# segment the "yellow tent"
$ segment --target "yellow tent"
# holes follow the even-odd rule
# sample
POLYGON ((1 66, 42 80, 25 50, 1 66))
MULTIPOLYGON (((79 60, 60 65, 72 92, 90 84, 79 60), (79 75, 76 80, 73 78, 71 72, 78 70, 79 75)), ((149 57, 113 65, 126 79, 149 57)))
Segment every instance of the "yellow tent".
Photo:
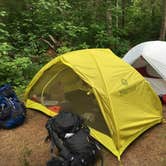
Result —
POLYGON ((85 49, 64 54, 54 59, 47 64, 38 72, 29 85, 26 90, 25 96, 26 102, 26 107, 41 111, 50 116, 56 115, 56 113, 48 107, 55 105, 61 101, 66 100, 66 97, 75 107, 75 111, 85 118, 91 130, 91 135, 97 139, 102 144, 116 156, 120 159, 121 155, 128 145, 142 133, 149 128, 162 121, 162 107, 159 99, 154 92, 147 81, 133 68, 116 56, 113 52, 108 49, 85 49))

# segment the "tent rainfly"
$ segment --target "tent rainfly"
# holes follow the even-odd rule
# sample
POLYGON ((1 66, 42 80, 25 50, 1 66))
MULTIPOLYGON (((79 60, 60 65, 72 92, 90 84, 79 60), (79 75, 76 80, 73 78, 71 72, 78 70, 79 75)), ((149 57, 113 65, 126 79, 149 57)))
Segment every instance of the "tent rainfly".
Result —
POLYGON ((117 156, 119 160, 121 155, 130 143, 146 130, 156 124, 162 122, 162 107, 158 97, 148 83, 135 69, 118 57, 109 49, 87 49, 70 52, 59 56, 52 60, 47 64, 37 73, 28 86, 25 93, 26 107, 40 111, 50 116, 53 116, 57 114, 54 110, 50 109, 51 106, 55 105, 59 102, 67 99, 72 104, 74 112, 84 117, 89 127, 90 127, 91 135, 116 156, 117 156))
POLYGON ((155 92, 159 95, 165 95, 166 93, 166 55, 165 57, 166 51, 166 42, 162 41, 149 41, 137 45, 129 50, 125 55, 123 58, 126 62, 130 64, 143 75, 146 80, 150 83, 155 92))

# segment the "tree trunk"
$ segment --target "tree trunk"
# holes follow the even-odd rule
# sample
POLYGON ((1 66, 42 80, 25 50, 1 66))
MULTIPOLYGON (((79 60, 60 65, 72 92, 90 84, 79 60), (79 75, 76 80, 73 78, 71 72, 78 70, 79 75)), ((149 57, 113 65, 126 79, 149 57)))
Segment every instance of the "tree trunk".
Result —
POLYGON ((117 29, 119 26, 119 19, 118 15, 119 11, 118 13, 119 7, 119 0, 116 0, 116 5, 115 3, 117 12, 116 15, 116 20, 115 25, 117 29))
POLYGON ((155 19, 155 1, 153 0, 150 1, 151 5, 151 25, 153 26, 155 19))
POLYGON ((163 8, 162 17, 162 22, 160 31, 160 35, 159 40, 165 40, 166 30, 166 0, 163 0, 163 6, 162 4, 163 8))
POLYGON ((88 4, 89 3, 93 4, 90 6, 93 6, 94 16, 93 16, 95 21, 97 22, 100 21, 100 14, 98 10, 101 5, 102 1, 100 0, 94 0, 91 2, 89 1, 91 0, 89 0, 88 4))
POLYGON ((125 21, 126 9, 125 10, 126 6, 126 0, 122 0, 122 21, 121 23, 123 30, 125 26, 125 21))
POLYGON ((112 19, 111 6, 111 0, 106 0, 107 9, 106 12, 106 16, 107 30, 109 35, 111 36, 112 34, 112 19))

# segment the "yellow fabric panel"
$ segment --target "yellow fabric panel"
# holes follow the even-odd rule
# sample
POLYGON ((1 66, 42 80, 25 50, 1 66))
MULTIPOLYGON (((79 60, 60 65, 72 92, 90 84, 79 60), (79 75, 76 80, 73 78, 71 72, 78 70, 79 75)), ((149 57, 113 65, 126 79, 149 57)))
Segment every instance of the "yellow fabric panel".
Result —
POLYGON ((62 56, 62 62, 67 65, 71 67, 84 81, 91 85, 96 96, 98 100, 101 110, 109 128, 112 133, 113 140, 116 146, 119 150, 128 144, 129 144, 128 137, 133 136, 135 139, 138 135, 134 128, 132 131, 131 129, 127 136, 123 141, 123 134, 121 131, 121 127, 129 123, 131 126, 135 124, 133 122, 137 123, 141 121, 145 121, 146 117, 150 117, 151 122, 144 123, 144 129, 138 124, 139 133, 143 132, 146 127, 150 123, 154 125, 156 120, 159 121, 161 118, 161 106, 160 102, 147 83, 142 86, 141 82, 145 82, 144 78, 134 69, 117 57, 109 50, 105 49, 96 50, 90 49, 92 50, 85 50, 77 52, 72 52, 62 56), (128 118, 123 117, 123 112, 124 108, 128 111, 125 114, 128 118), (127 106, 123 108, 123 102, 128 102, 127 106), (138 118, 132 118, 133 109, 135 110, 134 115, 138 118), (144 98, 146 98, 149 103, 142 103, 145 102, 144 98), (135 87, 139 89, 143 92, 136 91, 135 87), (129 97, 127 99, 124 94, 129 94, 129 97), (139 100, 139 105, 132 101, 136 101, 139 100), (151 107, 147 109, 147 104, 151 107), (134 92, 131 96, 130 92, 134 92), (150 101, 154 102, 156 106, 151 102, 150 101), (115 99, 116 94, 117 96, 115 99), (116 98, 117 100, 115 103, 116 98), (141 94, 144 93, 144 95, 141 94))
MULTIPOLYGON (((118 135, 118 131, 115 118, 112 111, 110 111, 111 105, 110 101, 109 88, 109 84, 110 84, 109 80, 111 76, 111 67, 112 61, 115 57, 116 60, 116 56, 108 49, 89 49, 81 51, 77 51, 65 54, 61 57, 61 61, 65 64, 70 67, 86 82, 92 87, 94 91, 98 92, 96 97, 97 97, 99 102, 103 104, 100 105, 103 114, 106 119, 105 119, 108 126, 112 131, 114 133, 113 135, 113 139, 118 141, 119 140, 118 135), (110 124, 110 119, 112 122, 112 124, 110 124)), ((121 60, 120 63, 124 64, 121 60)))
POLYGON ((126 131, 126 135, 125 133, 124 137, 127 135, 125 142, 123 145, 123 146, 120 147, 119 151, 120 155, 124 152, 128 145, 132 143, 135 139, 148 129, 155 125, 159 123, 161 123, 161 119, 157 119, 153 121, 150 122, 152 123, 147 124, 147 123, 140 125, 139 127, 141 127, 141 130, 139 130, 138 131, 138 126, 135 127, 135 126, 132 127, 131 132, 128 133, 128 136, 126 131), (137 132, 134 132, 133 134, 133 132, 136 128, 137 132), (143 125, 145 126, 143 128, 142 125, 143 125))
POLYGON ((157 123, 161 122, 162 118, 162 114, 161 112, 162 108, 159 99, 154 93, 151 89, 147 82, 143 79, 140 83, 139 81, 139 86, 137 85, 138 84, 131 86, 131 88, 120 90, 120 92, 118 93, 111 94, 112 102, 112 107, 114 111, 114 115, 116 116, 119 129, 120 140, 119 147, 120 152, 122 153, 126 146, 131 143, 134 139, 147 129, 157 123))
POLYGON ((90 128, 90 132, 92 137, 93 137, 97 140, 102 144, 109 150, 120 160, 120 154, 116 148, 116 147, 111 137, 109 137, 106 135, 92 128, 90 128))
POLYGON ((41 104, 33 101, 29 99, 28 99, 25 104, 26 108, 28 108, 38 110, 44 113, 49 116, 53 117, 54 116, 58 114, 50 110, 41 104))

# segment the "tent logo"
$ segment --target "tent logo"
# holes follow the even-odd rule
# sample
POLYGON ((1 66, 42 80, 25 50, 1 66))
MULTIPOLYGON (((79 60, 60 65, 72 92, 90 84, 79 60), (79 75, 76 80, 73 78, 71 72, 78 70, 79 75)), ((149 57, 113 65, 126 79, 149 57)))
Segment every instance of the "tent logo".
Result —
POLYGON ((128 85, 128 81, 125 79, 121 79, 121 84, 127 86, 128 85))
POLYGON ((126 89, 126 88, 119 91, 120 95, 124 95, 129 93, 135 90, 136 90, 136 86, 131 86, 133 87, 130 87, 126 89))

